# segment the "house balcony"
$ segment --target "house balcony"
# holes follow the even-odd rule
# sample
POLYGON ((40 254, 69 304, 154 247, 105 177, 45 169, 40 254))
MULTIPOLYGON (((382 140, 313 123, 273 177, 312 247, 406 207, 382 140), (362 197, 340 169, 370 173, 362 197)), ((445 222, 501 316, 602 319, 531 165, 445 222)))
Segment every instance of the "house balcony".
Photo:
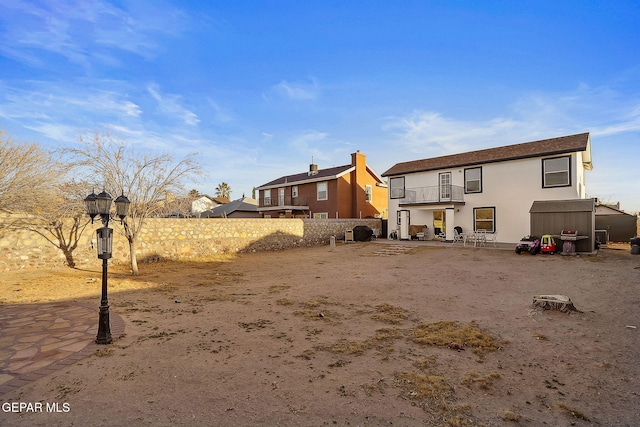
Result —
POLYGON ((440 186, 434 186, 410 188, 406 188, 404 194, 405 197, 399 199, 399 205, 406 205, 442 204, 444 203, 455 204, 464 204, 464 187, 452 185, 442 185, 440 186))
POLYGON ((287 196, 279 196, 281 197, 269 198, 259 198, 259 210, 276 210, 281 209, 304 210, 308 210, 307 197, 305 196, 299 196, 295 197, 287 196))

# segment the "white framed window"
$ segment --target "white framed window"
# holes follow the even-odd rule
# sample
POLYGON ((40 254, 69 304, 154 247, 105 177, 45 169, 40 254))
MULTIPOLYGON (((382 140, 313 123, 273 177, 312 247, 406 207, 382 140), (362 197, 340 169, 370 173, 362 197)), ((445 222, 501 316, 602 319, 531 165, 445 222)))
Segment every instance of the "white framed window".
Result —
POLYGON ((294 186, 292 186, 292 197, 298 197, 298 186, 296 185, 294 186))
POLYGON ((328 219, 328 214, 327 212, 323 212, 321 213, 314 213, 313 216, 314 219, 328 219))
POLYGON ((543 178, 543 188, 548 188, 569 186, 571 185, 570 156, 562 156, 564 157, 559 157, 544 159, 542 160, 543 178))
POLYGON ((405 197, 405 177, 393 177, 395 178, 390 178, 389 182, 390 186, 390 199, 400 199, 405 197))
POLYGON ((474 215, 474 230, 485 230, 490 233, 495 232, 495 207, 480 207, 473 209, 474 215))
POLYGON ((328 200, 328 186, 327 182, 318 182, 317 185, 317 200, 328 200))
POLYGON ((366 201, 368 202, 372 202, 373 194, 373 190, 372 185, 365 185, 365 191, 366 201))
POLYGON ((475 168, 469 168, 464 170, 465 178, 465 193, 482 193, 482 167, 477 167, 475 168))
POLYGON ((271 199, 270 195, 271 191, 270 189, 266 190, 263 190, 263 194, 264 206, 270 206, 271 204, 271 199))
POLYGON ((263 218, 268 219, 272 218, 271 217, 271 215, 269 214, 264 214, 263 218))

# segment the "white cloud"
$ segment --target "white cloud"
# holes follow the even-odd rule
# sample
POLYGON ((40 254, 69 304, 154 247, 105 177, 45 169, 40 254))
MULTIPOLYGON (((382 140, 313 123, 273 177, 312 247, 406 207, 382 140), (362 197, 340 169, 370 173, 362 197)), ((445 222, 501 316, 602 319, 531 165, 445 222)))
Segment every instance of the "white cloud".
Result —
POLYGON ((607 88, 592 88, 582 85, 574 90, 563 93, 552 93, 534 92, 524 94, 507 108, 504 115, 487 119, 448 117, 438 112, 417 110, 405 116, 388 117, 384 119, 382 130, 392 135, 394 143, 402 146, 409 151, 422 157, 429 157, 531 141, 576 133, 589 132, 593 138, 608 136, 640 131, 640 105, 635 101, 629 101, 621 94, 607 88))
POLYGON ((220 106, 216 101, 208 97, 207 100, 212 109, 214 113, 214 119, 218 122, 222 123, 226 123, 230 122, 234 120, 232 114, 225 109, 220 106))
MULTIPOLYGON (((430 157, 467 151, 491 146, 502 145, 504 140, 516 134, 521 138, 525 125, 513 119, 497 118, 485 122, 458 119, 445 117, 436 112, 414 111, 411 115, 404 117, 397 117, 387 118, 382 130, 388 131, 395 135, 396 142, 412 152, 426 157, 430 157)), ((522 142, 518 138, 511 143, 522 142)))
POLYGON ((314 79, 309 83, 294 83, 283 80, 279 83, 271 87, 271 91, 276 95, 282 98, 294 101, 314 101, 317 99, 319 91, 319 87, 316 80, 314 79))
POLYGON ((183 30, 188 17, 177 9, 170 9, 165 5, 159 7, 153 2, 134 2, 120 8, 111 3, 97 0, 89 1, 65 0, 44 2, 4 2, 0 3, 0 31, 0 52, 17 60, 33 66, 47 66, 40 58, 42 52, 51 53, 67 58, 71 62, 88 69, 95 64, 123 65, 116 57, 115 52, 125 51, 147 59, 153 58, 161 48, 155 36, 166 34, 172 35, 183 30))
POLYGON ((328 133, 314 130, 306 130, 295 136, 289 141, 289 146, 299 151, 307 152, 317 150, 317 148, 311 148, 310 145, 318 144, 326 140, 328 133))
POLYGON ((200 121, 197 114, 191 111, 182 105, 182 98, 178 95, 169 95, 161 94, 154 84, 147 87, 148 92, 157 102, 159 111, 170 118, 177 118, 190 126, 197 126, 200 121))

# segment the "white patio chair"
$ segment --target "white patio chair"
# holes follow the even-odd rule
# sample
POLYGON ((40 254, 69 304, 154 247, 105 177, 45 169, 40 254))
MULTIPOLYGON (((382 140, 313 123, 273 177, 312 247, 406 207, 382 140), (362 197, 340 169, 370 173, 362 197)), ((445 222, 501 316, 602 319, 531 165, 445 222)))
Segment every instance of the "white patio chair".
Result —
POLYGON ((492 242, 494 247, 496 247, 497 237, 497 231, 492 232, 494 233, 485 233, 485 242, 492 242))
POLYGON ((464 242, 464 236, 462 230, 463 229, 459 226, 455 226, 457 227, 454 227, 454 235, 453 242, 454 244, 457 242, 464 242))
POLYGON ((477 229, 475 233, 474 246, 477 246, 477 244, 481 244, 479 245, 484 246, 486 245, 487 237, 487 233, 485 229, 477 229))

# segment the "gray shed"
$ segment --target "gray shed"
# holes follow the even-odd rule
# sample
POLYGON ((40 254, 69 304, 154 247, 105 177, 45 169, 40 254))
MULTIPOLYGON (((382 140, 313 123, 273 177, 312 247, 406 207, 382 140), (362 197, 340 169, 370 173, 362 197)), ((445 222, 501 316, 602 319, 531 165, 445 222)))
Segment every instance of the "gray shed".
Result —
MULTIPOLYGON (((596 207, 595 226, 596 230, 606 230, 606 234, 609 242, 628 242, 637 235, 637 225, 638 219, 635 215, 631 215, 621 210, 616 206, 598 205, 596 207)), ((603 241, 602 243, 607 243, 603 241)))
POLYGON ((562 200, 534 201, 530 210, 530 231, 532 235, 540 236, 547 234, 556 236, 557 243, 560 247, 563 244, 559 237, 563 230, 576 230, 579 236, 587 236, 587 239, 577 240, 575 247, 576 252, 593 252, 595 248, 595 211, 596 199, 574 199, 572 200, 562 200))

